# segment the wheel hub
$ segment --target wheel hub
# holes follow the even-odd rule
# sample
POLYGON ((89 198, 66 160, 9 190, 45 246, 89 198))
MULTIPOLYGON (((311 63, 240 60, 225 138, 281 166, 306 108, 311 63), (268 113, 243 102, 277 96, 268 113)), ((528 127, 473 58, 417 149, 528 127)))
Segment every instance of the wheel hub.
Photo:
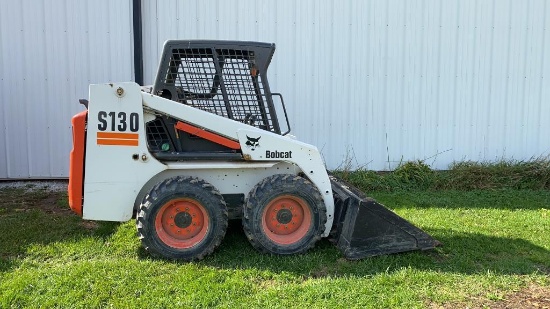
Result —
POLYGON ((174 220, 175 225, 180 228, 187 228, 192 222, 192 216, 187 212, 180 212, 176 214, 174 220))
POLYGON ((276 215, 277 221, 281 224, 287 224, 290 222, 291 222, 293 216, 291 211, 287 209, 282 209, 277 212, 277 217, 276 215))

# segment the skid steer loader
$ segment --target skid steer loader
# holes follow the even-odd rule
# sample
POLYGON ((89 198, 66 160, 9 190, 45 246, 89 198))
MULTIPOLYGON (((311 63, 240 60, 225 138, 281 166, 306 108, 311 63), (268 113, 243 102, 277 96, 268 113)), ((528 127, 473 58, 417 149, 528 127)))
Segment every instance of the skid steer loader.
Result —
POLYGON ((290 127, 282 95, 271 91, 267 78, 267 69, 275 50, 275 44, 252 42, 174 40, 166 42, 154 85, 147 90, 132 82, 89 85, 89 100, 81 100, 87 109, 73 117, 73 148, 70 155, 69 203, 72 210, 87 220, 126 221, 135 216, 138 234, 143 246, 152 254, 171 259, 197 260, 213 252, 223 239, 230 219, 241 219, 245 234, 253 247, 262 252, 283 255, 302 253, 313 247, 321 237, 330 237, 346 258, 351 259, 408 251, 434 248, 439 243, 424 232, 344 182, 328 174, 317 147, 299 141, 289 134, 290 127), (285 117, 282 126, 277 111, 285 117))

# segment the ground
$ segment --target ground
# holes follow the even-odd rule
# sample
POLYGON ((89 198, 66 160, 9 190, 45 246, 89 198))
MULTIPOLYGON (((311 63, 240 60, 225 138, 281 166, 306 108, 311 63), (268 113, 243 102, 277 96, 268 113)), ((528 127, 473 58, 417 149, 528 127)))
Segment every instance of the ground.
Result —
POLYGON ((501 296, 499 300, 488 301, 482 298, 476 298, 474 297, 470 298, 468 303, 464 302, 452 302, 441 305, 442 304, 430 304, 429 307, 434 309, 449 308, 482 308, 505 309, 528 308, 535 308, 546 309, 550 308, 550 288, 546 287, 543 287, 532 284, 525 288, 523 288, 518 291, 509 293, 501 296))
POLYGON ((182 263, 153 259, 141 249, 132 223, 115 224, 82 220, 69 210, 66 203, 65 182, 47 183, 0 183, 0 307, 70 306, 83 307, 130 307, 138 305, 161 307, 176 304, 187 307, 238 307, 416 307, 439 308, 550 308, 550 259, 549 248, 550 192, 510 190, 504 191, 375 193, 376 197, 444 243, 443 247, 433 251, 401 254, 355 262, 346 261, 328 242, 322 241, 316 249, 297 257, 275 257, 259 254, 250 247, 238 224, 232 224, 222 245, 213 255, 198 263, 182 263), (79 289, 88 289, 94 293, 80 295, 79 289))

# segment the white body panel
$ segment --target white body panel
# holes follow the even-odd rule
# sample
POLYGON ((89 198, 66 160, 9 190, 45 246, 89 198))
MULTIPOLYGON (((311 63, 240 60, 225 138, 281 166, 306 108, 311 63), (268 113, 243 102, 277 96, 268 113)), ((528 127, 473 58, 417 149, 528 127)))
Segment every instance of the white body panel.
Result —
MULTIPOLYGON (((124 221, 131 219, 135 197, 151 177, 166 169, 165 165, 154 159, 148 151, 146 140, 140 87, 134 83, 90 85, 90 100, 88 112, 88 118, 85 161, 83 218, 91 220, 124 221), (98 116, 99 111, 112 112, 138 113, 139 117, 138 140, 138 146, 128 146, 98 145, 97 138, 99 121, 98 116), (124 95, 120 98, 116 94, 117 87, 123 87, 124 95), (138 160, 134 160, 132 156, 138 154, 138 160), (147 157, 145 161, 141 159, 143 155, 147 157)), ((105 132, 114 132, 112 129, 105 132)))
MULTIPOLYGON (((84 193, 84 219, 125 221, 130 219, 134 207, 152 186, 163 179, 177 175, 186 175, 199 177, 213 184, 222 194, 239 193, 247 195, 254 186, 264 178, 279 173, 297 174, 301 172, 316 186, 322 195, 327 209, 327 221, 323 235, 327 237, 333 223, 334 205, 331 187, 324 163, 317 148, 288 137, 269 132, 179 103, 142 92, 136 83, 122 83, 90 86, 84 193), (197 161, 162 163, 155 159, 148 151, 145 136, 145 118, 152 119, 149 114, 164 114, 240 142, 243 155, 248 161, 240 162, 197 161), (98 133, 101 126, 106 127, 99 120, 99 111, 131 114, 136 112, 139 117, 138 129, 130 134, 138 134, 138 146, 118 145, 98 145, 98 133), (259 140, 251 147, 249 137, 259 140), (116 95, 119 87, 123 89, 123 96, 116 95), (274 159, 267 155, 272 154, 283 154, 274 159), (137 160, 131 156, 138 154, 137 160)), ((117 116, 113 126, 112 119, 108 117, 107 130, 119 128, 121 118, 117 116)))

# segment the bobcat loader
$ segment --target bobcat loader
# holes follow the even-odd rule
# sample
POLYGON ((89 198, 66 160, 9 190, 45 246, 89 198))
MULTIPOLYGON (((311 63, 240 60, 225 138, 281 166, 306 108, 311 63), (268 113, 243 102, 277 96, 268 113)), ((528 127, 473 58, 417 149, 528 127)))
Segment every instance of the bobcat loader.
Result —
POLYGON ((241 219, 245 234, 253 247, 262 252, 281 255, 300 254, 311 248, 323 237, 330 237, 348 260, 407 251, 432 249, 439 244, 436 240, 383 206, 342 181, 328 174, 317 147, 299 141, 289 134, 290 127, 282 95, 271 91, 267 78, 267 69, 275 50, 275 44, 252 42, 175 40, 166 42, 153 88, 146 90, 132 82, 89 85, 89 100, 81 100, 87 109, 72 117, 73 147, 70 156, 69 204, 74 212, 88 220, 126 221, 135 216, 138 234, 143 246, 152 254, 171 259, 198 260, 213 252, 223 239, 230 219, 241 219), (277 110, 284 113, 283 131, 277 110))

